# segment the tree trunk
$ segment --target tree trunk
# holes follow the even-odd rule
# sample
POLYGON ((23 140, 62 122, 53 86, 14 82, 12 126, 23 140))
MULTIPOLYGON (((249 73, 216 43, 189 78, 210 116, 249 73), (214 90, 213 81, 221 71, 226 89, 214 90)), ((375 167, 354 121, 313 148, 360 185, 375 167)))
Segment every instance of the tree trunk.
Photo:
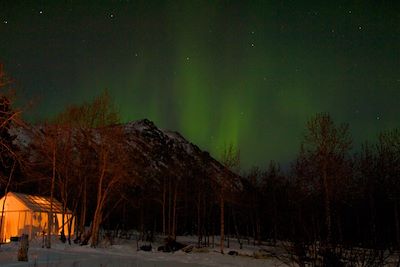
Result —
POLYGON ((198 194, 197 205, 197 231, 198 243, 198 247, 202 246, 201 245, 201 238, 202 240, 201 233, 201 218, 200 220, 201 215, 200 198, 200 190, 198 194))
POLYGON ((231 219, 230 221, 231 216, 229 207, 231 206, 228 206, 227 211, 228 219, 226 223, 227 227, 226 235, 227 239, 227 248, 230 248, 230 242, 231 226, 231 219))
POLYGON ((249 214, 249 217, 250 221, 248 225, 247 223, 247 228, 248 246, 250 243, 250 233, 249 224, 251 225, 251 229, 252 233, 251 235, 253 240, 253 245, 255 246, 256 241, 257 237, 257 230, 256 232, 257 225, 255 212, 252 209, 249 214))
POLYGON ((29 239, 27 235, 23 234, 21 237, 20 243, 18 251, 18 256, 17 254, 18 261, 28 261, 28 255, 29 243, 29 239))
POLYGON ((15 167, 15 161, 14 159, 13 165, 8 178, 7 184, 5 190, 4 200, 2 206, 2 211, 0 219, 0 247, 2 242, 5 242, 5 240, 3 240, 3 234, 2 229, 3 231, 3 226, 4 210, 7 197, 8 190, 13 174, 15 167))
POLYGON ((376 245, 377 243, 377 239, 376 222, 376 217, 375 202, 371 192, 369 192, 370 213, 371 219, 370 218, 371 225, 371 233, 372 237, 373 245, 376 245))
POLYGON ((171 236, 171 229, 172 207, 172 181, 171 177, 169 177, 168 190, 168 224, 167 222, 168 227, 167 228, 168 236, 171 236))
POLYGON ((74 221, 75 215, 75 213, 72 213, 71 216, 70 220, 69 220, 67 225, 68 227, 68 244, 71 245, 71 237, 72 225, 74 221))
MULTIPOLYGON (((337 240, 334 241, 340 243, 338 244, 343 244, 343 237, 342 224, 340 214, 342 213, 340 213, 337 211, 334 213, 336 218, 337 224, 337 236, 338 236, 337 240)), ((335 235, 336 237, 336 234, 335 235)))
POLYGON ((177 196, 178 192, 178 183, 176 180, 175 186, 173 200, 173 208, 172 225, 172 236, 175 240, 176 238, 176 227, 177 223, 176 216, 177 196))
POLYGON ((102 212, 101 212, 99 207, 96 207, 96 211, 95 212, 91 229, 90 234, 91 232, 91 247, 96 247, 98 246, 99 238, 99 232, 101 221, 102 212))
POLYGON ((64 242, 66 241, 66 238, 64 228, 66 223, 65 221, 66 211, 66 207, 63 207, 62 220, 61 237, 61 241, 64 242))
MULTIPOLYGON (((273 192, 273 211, 274 215, 273 222, 273 230, 274 232, 273 236, 273 240, 274 244, 276 244, 278 237, 278 217, 277 202, 275 192, 273 192)), ((258 244, 260 244, 260 240, 258 240, 258 244)))
POLYGON ((394 208, 395 224, 396 234, 397 248, 399 248, 400 246, 400 226, 398 210, 398 203, 396 199, 394 202, 394 208))
POLYGON ((85 234, 85 224, 86 218, 87 200, 87 179, 85 175, 84 180, 83 188, 82 201, 81 212, 79 230, 80 233, 79 234, 80 236, 85 234))
POLYGON ((102 212, 98 209, 96 207, 96 211, 95 213, 93 222, 92 227, 91 234, 91 246, 93 247, 97 247, 99 242, 99 232, 101 221, 102 216, 102 212))
POLYGON ((209 246, 207 243, 206 238, 208 234, 208 231, 206 230, 207 220, 206 213, 207 205, 206 207, 206 202, 204 194, 203 194, 201 198, 202 206, 202 214, 201 218, 202 223, 201 224, 201 228, 202 236, 204 237, 204 241, 203 245, 209 246))
POLYGON ((212 223, 212 248, 215 248, 215 222, 213 219, 211 223, 212 223))
POLYGON ((92 234, 91 241, 91 246, 95 248, 98 244, 98 233, 100 225, 102 219, 103 199, 105 199, 104 193, 103 190, 103 181, 105 176, 105 172, 107 163, 107 155, 104 154, 102 158, 102 163, 98 185, 97 192, 97 202, 95 211, 93 219, 92 229, 91 234, 92 234))
POLYGON ((50 202, 50 211, 48 215, 48 225, 47 238, 47 242, 46 246, 47 248, 51 248, 51 233, 53 226, 53 196, 55 179, 56 171, 56 147, 54 143, 53 152, 53 158, 52 156, 53 164, 53 170, 51 182, 50 202))
POLYGON ((139 221, 140 237, 139 239, 142 241, 146 240, 145 239, 145 235, 144 218, 144 205, 143 201, 140 201, 139 204, 139 214, 140 212, 139 221))
POLYGON ((163 230, 163 234, 165 237, 166 233, 166 183, 165 179, 166 179, 164 176, 163 181, 163 197, 162 206, 162 210, 163 230))
POLYGON ((329 190, 328 179, 326 171, 326 163, 324 163, 322 168, 323 174, 322 172, 323 178, 323 183, 325 199, 324 203, 325 207, 325 214, 326 232, 326 241, 329 245, 331 242, 332 231, 331 226, 331 207, 329 190))
POLYGON ((220 202, 220 251, 223 255, 224 253, 224 237, 225 239, 224 232, 224 224, 225 226, 224 217, 224 198, 222 190, 224 189, 221 189, 220 202))

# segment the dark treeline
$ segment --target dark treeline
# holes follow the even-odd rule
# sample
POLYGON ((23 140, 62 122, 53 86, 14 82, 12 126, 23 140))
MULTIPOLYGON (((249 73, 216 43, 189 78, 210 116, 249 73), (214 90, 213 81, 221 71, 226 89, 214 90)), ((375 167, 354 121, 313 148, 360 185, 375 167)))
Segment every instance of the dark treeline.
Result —
MULTIPOLYGON (((152 154, 145 157, 139 148, 126 149, 130 141, 123 132, 119 123, 118 116, 106 92, 91 103, 69 107, 61 114, 41 125, 30 136, 29 145, 23 149, 15 147, 10 129, 23 126, 18 118, 20 111, 13 110, 3 73, 1 77, 0 119, 1 151, 0 182, 2 194, 12 190, 28 193, 52 196, 60 200, 66 209, 71 209, 77 218, 76 239, 98 245, 99 229, 108 229, 122 234, 131 229, 139 229, 143 239, 151 239, 156 232, 173 237, 186 234, 197 235, 199 245, 213 246, 216 242, 214 236, 224 235, 225 242, 218 246, 229 246, 229 240, 234 239, 256 245, 266 242, 273 243, 284 240, 309 244, 317 242, 333 245, 399 249, 400 242, 400 131, 394 130, 381 133, 374 143, 366 143, 355 153, 347 124, 336 125, 329 114, 317 114, 308 121, 298 155, 288 172, 283 172, 278 163, 272 161, 266 169, 254 168, 239 176, 213 172, 209 165, 213 165, 208 154, 204 152, 197 159, 190 158, 170 142, 144 152, 152 154)), ((221 161, 223 168, 238 172, 239 153, 231 147, 227 147, 221 161)), ((145 140, 135 141, 144 148, 157 136, 150 136, 145 140)))

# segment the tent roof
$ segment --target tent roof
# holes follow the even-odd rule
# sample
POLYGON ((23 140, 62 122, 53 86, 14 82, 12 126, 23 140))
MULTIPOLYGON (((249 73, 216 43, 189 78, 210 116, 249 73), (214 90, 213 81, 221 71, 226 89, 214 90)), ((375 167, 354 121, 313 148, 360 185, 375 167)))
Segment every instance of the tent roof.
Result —
MULTIPOLYGON (((10 192, 7 194, 12 194, 31 210, 33 211, 40 212, 50 212, 50 205, 51 207, 50 197, 37 196, 24 194, 20 193, 10 192)), ((53 199, 53 212, 56 213, 62 213, 63 211, 63 207, 61 203, 54 198, 53 199)), ((65 212, 70 213, 69 209, 65 212)))

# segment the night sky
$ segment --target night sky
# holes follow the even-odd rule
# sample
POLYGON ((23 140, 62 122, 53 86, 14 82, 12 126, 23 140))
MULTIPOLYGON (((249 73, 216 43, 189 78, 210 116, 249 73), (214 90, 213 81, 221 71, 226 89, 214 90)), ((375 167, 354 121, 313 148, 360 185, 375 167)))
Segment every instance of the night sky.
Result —
POLYGON ((240 148, 243 168, 255 165, 265 166, 271 159, 286 164, 292 160, 298 151, 307 120, 318 112, 329 112, 336 122, 348 122, 356 145, 366 140, 373 140, 379 131, 400 126, 400 1, 307 1, 248 1, 10 1, 0 0, 0 58, 7 70, 17 81, 18 102, 22 104, 32 100, 37 104, 25 112, 25 116, 32 121, 55 115, 67 105, 91 100, 107 88, 113 97, 124 122, 145 118, 155 122, 159 127, 178 131, 189 140, 217 156, 224 144, 233 143, 240 148))

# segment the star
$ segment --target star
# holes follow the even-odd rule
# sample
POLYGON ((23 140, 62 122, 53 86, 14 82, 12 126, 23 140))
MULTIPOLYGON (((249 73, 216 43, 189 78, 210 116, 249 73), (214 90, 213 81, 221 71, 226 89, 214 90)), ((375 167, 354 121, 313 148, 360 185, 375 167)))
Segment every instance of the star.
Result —
POLYGON ((190 59, 190 57, 186 57, 186 60, 189 61, 190 59))
POLYGON ((4 24, 8 24, 8 21, 6 20, 3 21, 4 24))
POLYGON ((380 120, 380 116, 378 116, 377 115, 376 120, 380 120))
POLYGON ((361 30, 362 28, 363 27, 359 26, 358 29, 361 30))
POLYGON ((114 18, 116 16, 114 14, 110 14, 110 18, 114 18))
POLYGON ((40 9, 39 14, 43 14, 43 11, 41 10, 40 9))
POLYGON ((251 46, 254 47, 255 45, 256 44, 252 43, 251 46))

